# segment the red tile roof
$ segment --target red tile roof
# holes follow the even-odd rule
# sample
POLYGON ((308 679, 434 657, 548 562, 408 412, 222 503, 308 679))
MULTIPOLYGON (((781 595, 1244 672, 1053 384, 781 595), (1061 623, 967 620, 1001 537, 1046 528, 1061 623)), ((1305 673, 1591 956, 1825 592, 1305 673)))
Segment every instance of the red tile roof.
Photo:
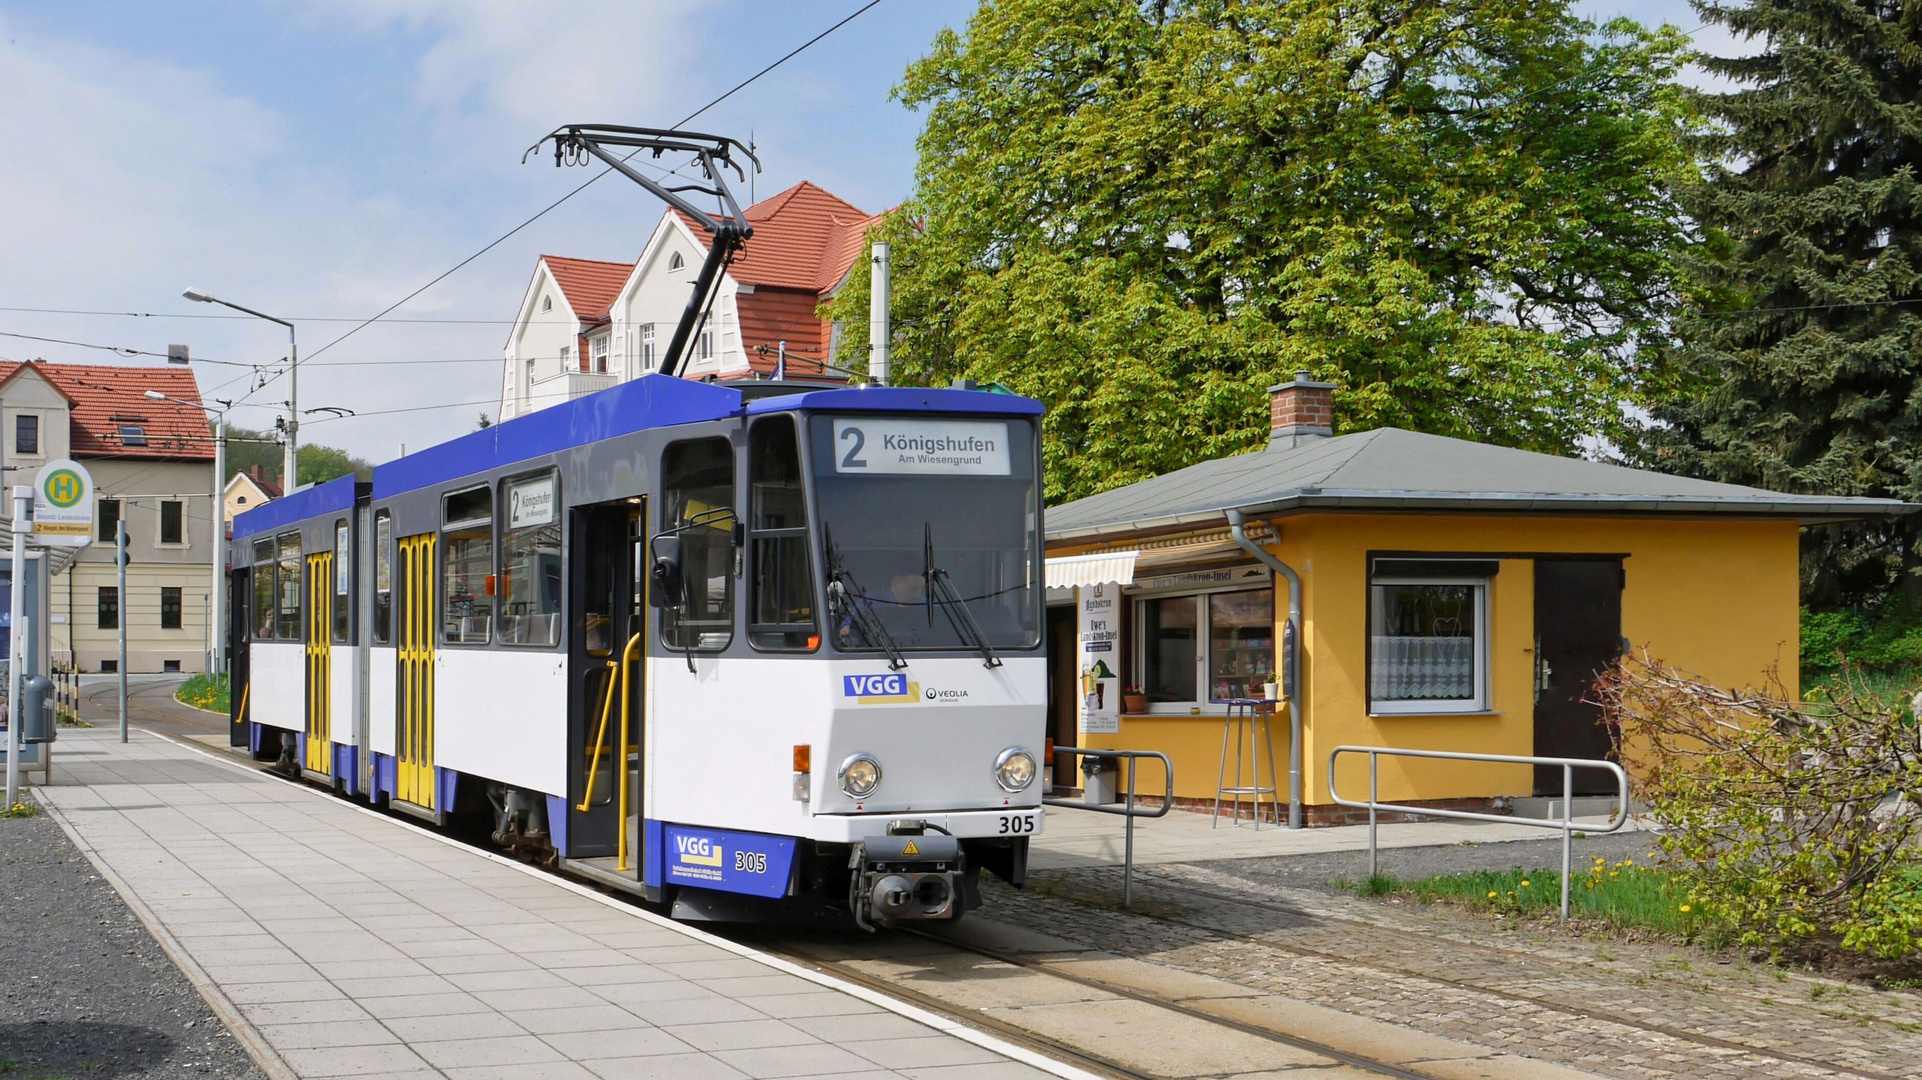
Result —
MULTIPOLYGON (((750 285, 825 292, 838 283, 859 252, 866 227, 877 219, 810 182, 806 180, 744 209, 743 214, 756 231, 727 271, 736 281, 750 285)), ((708 234, 685 215, 680 216, 704 245, 709 242, 708 234)))
POLYGON ((608 319, 611 306, 633 269, 633 264, 571 258, 544 254, 542 258, 578 319, 588 326, 608 319))
POLYGON ((212 460, 214 452, 209 422, 201 408, 148 399, 143 394, 151 389, 184 402, 199 403, 201 399, 192 371, 181 367, 139 367, 33 362, 23 364, 0 361, 0 388, 27 366, 37 371, 73 403, 70 412, 70 451, 75 458, 104 457, 159 459, 212 460), (124 446, 121 427, 141 427, 146 446, 124 446))
POLYGON ((822 361, 828 354, 832 325, 816 316, 819 297, 812 290, 793 290, 762 287, 751 293, 737 293, 736 300, 741 341, 753 370, 764 374, 773 372, 777 366, 780 341, 787 342, 788 374, 813 376, 825 373, 822 361))

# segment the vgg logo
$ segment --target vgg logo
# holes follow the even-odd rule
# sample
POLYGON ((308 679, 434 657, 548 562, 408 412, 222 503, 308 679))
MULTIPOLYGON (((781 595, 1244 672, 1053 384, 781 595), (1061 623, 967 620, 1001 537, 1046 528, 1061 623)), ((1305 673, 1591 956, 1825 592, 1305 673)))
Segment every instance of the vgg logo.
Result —
POLYGON ((719 866, 722 860, 722 852, 718 845, 713 844, 708 838, 680 834, 675 836, 680 862, 692 864, 719 866))
POLYGON ((844 676, 844 696, 865 702, 882 701, 902 701, 913 700, 918 688, 902 673, 850 675, 844 676))

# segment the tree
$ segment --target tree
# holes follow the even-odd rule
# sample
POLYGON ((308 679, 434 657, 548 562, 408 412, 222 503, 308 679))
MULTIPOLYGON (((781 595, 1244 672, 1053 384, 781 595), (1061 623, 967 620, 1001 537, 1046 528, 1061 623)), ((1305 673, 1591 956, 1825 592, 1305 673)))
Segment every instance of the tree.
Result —
MULTIPOLYGON (((1358 0, 986 0, 962 35, 944 30, 896 93, 925 115, 914 198, 882 226, 892 251, 897 379, 938 383, 959 376, 998 381, 1047 401, 1049 499, 1074 498, 1266 441, 1266 387, 1304 369, 1341 383, 1336 413, 1344 431, 1390 424, 1560 453, 1620 432, 1638 380, 1637 339, 1669 313, 1674 256, 1685 234, 1666 184, 1686 174, 1686 109, 1670 82, 1684 45, 1679 33, 1577 19, 1563 0, 1358 0)), ((827 311, 842 322, 841 364, 866 353, 867 268, 863 259, 827 311)))
POLYGON ((478 413, 477 430, 485 430, 494 425, 495 421, 485 411, 478 413))
MULTIPOLYGON (((264 478, 276 484, 281 482, 284 460, 284 449, 273 433, 229 426, 228 431, 227 466, 230 480, 234 475, 251 472, 257 466, 264 478)), ((308 442, 298 448, 297 478, 300 484, 323 483, 351 472, 370 480, 373 465, 340 449, 308 442)))
MULTIPOLYGON (((1711 165, 1685 199, 1707 239, 1694 266, 1698 304, 1680 323, 1674 391, 1654 413, 1665 424, 1649 438, 1648 460, 1676 471, 1789 491, 1922 499, 1922 211, 1922 5, 1911 0, 1753 0, 1743 5, 1697 4, 1704 17, 1766 47, 1756 56, 1704 59, 1704 66, 1740 88, 1700 99, 1715 127, 1701 141, 1711 165)), ((1876 595, 1899 583, 1913 596, 1922 594, 1917 523, 1910 518, 1811 530, 1804 551, 1805 593, 1817 607, 1876 595)))

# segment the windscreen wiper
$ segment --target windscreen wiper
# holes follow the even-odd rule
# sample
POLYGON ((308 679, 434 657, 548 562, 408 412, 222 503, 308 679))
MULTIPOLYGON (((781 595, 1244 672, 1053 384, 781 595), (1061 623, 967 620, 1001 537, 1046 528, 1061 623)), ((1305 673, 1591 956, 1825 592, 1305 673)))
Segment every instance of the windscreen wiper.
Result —
POLYGON ((985 667, 992 669, 1002 664, 992 648, 985 634, 978 625, 965 601, 953 587, 947 571, 934 563, 930 523, 924 521, 924 573, 925 589, 930 602, 939 603, 958 636, 964 639, 971 639, 981 652, 985 667))
POLYGON ((838 618, 845 611, 852 626, 870 646, 877 645, 888 654, 890 670, 900 670, 908 666, 905 657, 879 617, 872 612, 865 592, 845 568, 839 551, 832 539, 831 530, 824 526, 824 545, 828 554, 827 576, 828 580, 827 590, 830 615, 838 618))

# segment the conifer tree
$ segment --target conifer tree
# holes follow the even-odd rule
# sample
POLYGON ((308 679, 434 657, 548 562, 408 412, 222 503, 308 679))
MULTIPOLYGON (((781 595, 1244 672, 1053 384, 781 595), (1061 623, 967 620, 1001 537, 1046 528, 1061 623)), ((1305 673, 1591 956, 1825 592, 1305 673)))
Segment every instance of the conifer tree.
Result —
MULTIPOLYGON (((1647 450, 1654 463, 1676 471, 1781 490, 1922 500, 1922 94, 1922 0, 1749 0, 1742 4, 1696 3, 1702 16, 1762 48, 1752 55, 1703 60, 1704 67, 1734 84, 1728 92, 1703 94, 1698 104, 1713 129, 1704 136, 1705 176, 1684 200, 1702 230, 1696 310, 1679 322, 1677 377, 1647 450)), ((1922 596, 1921 522, 1911 518, 1823 528, 1809 533, 1804 545, 1805 598, 1817 607, 1877 595, 1896 585, 1922 596)))

